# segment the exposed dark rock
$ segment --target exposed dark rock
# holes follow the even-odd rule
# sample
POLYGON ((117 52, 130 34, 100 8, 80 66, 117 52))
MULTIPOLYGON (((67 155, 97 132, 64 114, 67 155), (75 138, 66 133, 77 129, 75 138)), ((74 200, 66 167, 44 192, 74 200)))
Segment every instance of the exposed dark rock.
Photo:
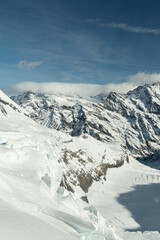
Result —
POLYGON ((92 184, 93 182, 93 178, 90 173, 84 174, 86 173, 81 172, 78 176, 77 178, 80 186, 85 193, 87 193, 89 188, 92 184))
POLYGON ((87 203, 89 203, 87 196, 85 195, 86 196, 82 196, 81 199, 87 203))
POLYGON ((74 193, 74 192, 73 188, 69 185, 65 175, 63 175, 60 185, 60 187, 64 187, 65 188, 69 191, 73 193, 74 193))

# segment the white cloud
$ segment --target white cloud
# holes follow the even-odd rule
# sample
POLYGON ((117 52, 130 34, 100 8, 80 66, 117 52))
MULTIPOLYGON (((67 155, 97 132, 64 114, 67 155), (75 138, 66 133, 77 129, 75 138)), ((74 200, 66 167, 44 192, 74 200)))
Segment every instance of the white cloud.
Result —
POLYGON ((26 91, 29 91, 37 93, 44 93, 60 95, 77 96, 83 97, 85 98, 91 96, 95 96, 102 93, 108 95, 111 91, 119 93, 124 93, 124 94, 133 89, 141 85, 148 84, 150 84, 160 82, 160 73, 149 74, 147 73, 142 72, 135 74, 128 77, 128 81, 121 83, 112 83, 104 85, 89 84, 69 83, 47 82, 49 83, 24 82, 1 89, 9 96, 14 95, 16 95, 26 91))
POLYGON ((27 91, 29 91, 37 93, 45 93, 58 95, 77 96, 84 97, 93 96, 98 94, 101 93, 102 89, 102 86, 100 85, 89 84, 69 83, 49 82, 42 83, 30 82, 23 82, 15 85, 11 86, 10 86, 2 90, 5 92, 5 93, 11 96, 12 95, 21 93, 27 91))
POLYGON ((141 72, 139 73, 138 73, 134 75, 129 76, 129 83, 136 85, 140 85, 149 84, 160 82, 160 73, 154 73, 152 74, 141 72))
POLYGON ((126 24, 118 23, 114 23, 104 24, 103 23, 99 24, 103 27, 103 26, 107 26, 113 28, 117 28, 121 29, 125 31, 129 31, 139 33, 150 33, 156 35, 160 35, 160 29, 156 29, 148 28, 145 27, 145 28, 139 26, 133 27, 126 24))
POLYGON ((142 72, 139 72, 139 73, 132 75, 129 76, 127 81, 122 83, 112 84, 108 84, 103 86, 104 90, 104 94, 105 92, 106 94, 112 91, 119 93, 125 94, 126 93, 131 90, 135 89, 136 87, 141 86, 147 84, 151 84, 159 82, 160 84, 160 73, 155 73, 151 74, 142 72))
POLYGON ((19 62, 17 66, 18 66, 18 68, 23 69, 27 69, 27 70, 31 69, 35 69, 34 68, 39 66, 44 62, 42 61, 38 61, 30 62, 26 60, 23 60, 19 62))
POLYGON ((129 31, 139 33, 148 33, 156 35, 160 35, 160 28, 150 28, 138 26, 133 27, 123 23, 113 23, 115 22, 109 23, 104 23, 102 22, 98 19, 88 19, 84 21, 91 24, 93 24, 98 25, 102 27, 105 27, 118 28, 125 31, 129 31))

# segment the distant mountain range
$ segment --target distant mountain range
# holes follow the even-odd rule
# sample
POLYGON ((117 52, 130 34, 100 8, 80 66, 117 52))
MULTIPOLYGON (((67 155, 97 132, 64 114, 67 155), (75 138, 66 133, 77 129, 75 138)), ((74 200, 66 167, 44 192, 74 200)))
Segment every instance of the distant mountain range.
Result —
POLYGON ((90 136, 104 143, 114 141, 120 141, 124 149, 135 157, 140 160, 152 159, 155 160, 159 158, 160 142, 160 84, 156 82, 156 84, 141 86, 132 91, 130 91, 126 94, 120 94, 113 92, 109 93, 109 95, 99 95, 91 97, 88 96, 87 100, 82 98, 60 95, 52 95, 43 93, 39 94, 30 92, 26 92, 20 95, 11 97, 17 104, 26 110, 30 117, 38 123, 57 130, 68 134, 73 137, 81 136, 85 137, 90 136))

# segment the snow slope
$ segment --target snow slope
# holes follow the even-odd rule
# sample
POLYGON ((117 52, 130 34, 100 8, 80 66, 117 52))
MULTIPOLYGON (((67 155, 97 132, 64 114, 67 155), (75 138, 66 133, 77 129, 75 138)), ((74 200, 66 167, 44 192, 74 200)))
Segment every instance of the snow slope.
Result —
POLYGON ((53 235, 55 240, 65 239, 70 240, 74 240, 78 238, 75 236, 74 231, 72 234, 68 233, 70 230, 66 225, 59 222, 57 226, 53 224, 49 224, 43 220, 28 213, 27 213, 4 201, 0 200, 0 226, 1 224, 0 231, 1 239, 6 240, 21 240, 19 239, 28 240, 53 240, 53 235))
MULTIPOLYGON (((5 111, 0 111, 0 201, 0 211, 1 215, 0 220, 1 224, 0 233, 3 239, 9 240, 11 236, 13 240, 22 239, 38 240, 43 239, 47 240, 54 236, 54 239, 63 239, 102 240, 106 239, 115 240, 121 239, 114 233, 113 229, 106 226, 105 220, 96 209, 95 207, 89 205, 83 201, 76 197, 74 193, 68 191, 60 185, 63 173, 62 165, 59 161, 63 153, 62 148, 64 142, 70 141, 66 135, 39 125, 22 113, 17 110, 7 102, 7 97, 5 97, 5 103, 1 100, 1 104, 5 111), (38 230, 30 234, 34 227, 38 230), (15 220, 11 227, 12 219, 15 220), (7 231, 8 227, 12 230, 7 231), (30 222, 33 223, 31 228, 30 222)), ((0 98, 3 100, 3 93, 0 98)), ((119 149, 116 154, 119 155, 119 149)), ((112 151, 108 145, 111 153, 112 151)))
POLYGON ((107 180, 104 184, 100 184, 94 183, 90 189, 88 195, 89 195, 90 203, 96 206, 96 207, 105 218, 107 223, 112 225, 114 222, 114 225, 118 230, 121 237, 125 240, 140 240, 153 239, 157 240, 160 239, 160 196, 159 192, 160 188, 160 171, 158 170, 142 164, 134 160, 134 158, 130 157, 130 163, 125 163, 122 168, 108 170, 107 180))

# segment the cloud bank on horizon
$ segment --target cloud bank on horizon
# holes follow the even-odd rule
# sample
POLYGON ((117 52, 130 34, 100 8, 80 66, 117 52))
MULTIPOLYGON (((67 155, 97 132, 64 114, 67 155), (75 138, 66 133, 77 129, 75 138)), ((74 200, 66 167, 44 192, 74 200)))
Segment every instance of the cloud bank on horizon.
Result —
POLYGON ((125 94, 129 91, 132 90, 140 85, 149 84, 160 82, 160 73, 149 74, 149 73, 140 72, 140 73, 135 74, 128 77, 128 81, 121 83, 112 83, 103 85, 78 83, 71 83, 49 82, 45 82, 41 83, 33 82, 23 82, 3 88, 2 89, 8 96, 17 95, 24 92, 29 91, 36 93, 45 93, 58 95, 75 96, 81 97, 84 98, 92 96, 95 96, 99 94, 103 94, 107 95, 111 92, 115 92, 125 94))

